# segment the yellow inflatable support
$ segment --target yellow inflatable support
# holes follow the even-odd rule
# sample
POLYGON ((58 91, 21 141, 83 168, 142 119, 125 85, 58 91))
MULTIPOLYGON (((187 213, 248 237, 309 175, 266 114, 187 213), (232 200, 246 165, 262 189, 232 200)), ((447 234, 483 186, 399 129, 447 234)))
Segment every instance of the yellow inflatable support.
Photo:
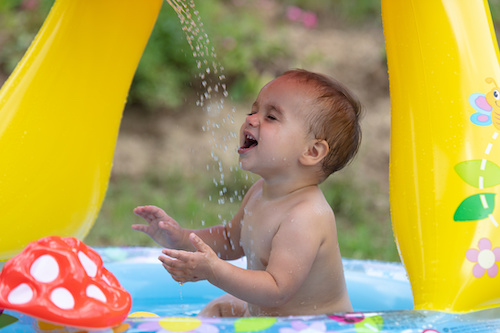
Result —
POLYGON ((392 219, 398 246, 411 282, 416 308, 452 312, 464 312, 495 307, 500 304, 500 226, 500 210, 497 194, 500 182, 500 89, 499 54, 487 0, 382 0, 382 11, 388 61, 392 109, 391 158, 390 172, 392 219))
POLYGON ((0 91, 0 204, 0 260, 5 260, 20 252, 29 242, 50 235, 84 237, 91 227, 99 211, 107 188, 121 116, 131 81, 162 4, 162 0, 57 0, 45 22, 23 59, 0 91))

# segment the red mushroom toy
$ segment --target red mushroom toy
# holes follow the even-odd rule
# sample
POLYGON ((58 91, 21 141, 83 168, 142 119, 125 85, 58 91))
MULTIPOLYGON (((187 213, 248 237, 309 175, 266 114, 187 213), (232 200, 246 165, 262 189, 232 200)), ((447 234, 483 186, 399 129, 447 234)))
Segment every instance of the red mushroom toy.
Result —
POLYGON ((131 307, 131 296, 119 283, 115 277, 103 266, 102 260, 98 253, 76 238, 52 236, 31 243, 19 254, 8 261, 0 274, 0 308, 14 310, 48 322, 81 328, 98 329, 116 326, 126 319, 131 307))

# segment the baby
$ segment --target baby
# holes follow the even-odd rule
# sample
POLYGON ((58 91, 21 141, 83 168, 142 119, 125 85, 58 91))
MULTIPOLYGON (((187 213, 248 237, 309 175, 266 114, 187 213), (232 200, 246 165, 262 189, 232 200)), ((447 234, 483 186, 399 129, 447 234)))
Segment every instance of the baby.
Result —
POLYGON ((132 228, 147 234, 165 249, 159 259, 174 280, 181 282, 205 280, 229 293, 212 301, 201 311, 200 316, 275 316, 310 315, 353 311, 347 292, 338 241, 334 214, 318 185, 334 172, 344 167, 357 152, 361 137, 360 124, 360 104, 342 84, 328 77, 304 70, 292 70, 286 72, 263 87, 241 128, 240 135, 239 160, 241 168, 261 176, 247 192, 237 213, 228 224, 197 230, 185 229, 158 207, 150 206, 137 207, 133 212, 146 220, 147 224, 135 224, 132 228), (248 269, 237 267, 225 261, 242 257, 247 256, 248 269))

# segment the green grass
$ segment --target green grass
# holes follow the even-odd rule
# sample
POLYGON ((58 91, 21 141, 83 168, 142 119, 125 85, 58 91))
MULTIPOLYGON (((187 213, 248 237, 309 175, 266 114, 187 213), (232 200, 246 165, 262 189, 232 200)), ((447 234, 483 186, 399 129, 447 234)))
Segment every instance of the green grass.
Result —
MULTIPOLYGON (((156 205, 161 207, 184 227, 195 229, 217 224, 232 217, 239 207, 239 201, 235 194, 241 195, 251 184, 253 179, 244 172, 239 171, 226 176, 226 192, 221 198, 219 194, 223 187, 214 185, 213 177, 202 172, 191 176, 178 172, 167 174, 153 172, 141 179, 125 178, 113 178, 110 182, 106 198, 99 216, 85 241, 91 246, 152 246, 156 245, 147 235, 131 230, 131 224, 141 223, 142 219, 134 215, 132 211, 138 205, 156 205), (220 198, 224 199, 224 204, 219 203, 220 198), (230 196, 235 197, 231 201, 230 196)), ((388 213, 377 207, 369 198, 375 198, 374 189, 359 186, 355 182, 334 176, 320 186, 336 214, 339 241, 343 256, 348 258, 373 259, 392 261, 399 261, 388 213)))
POLYGON ((132 211, 136 207, 142 205, 155 205, 164 209, 169 215, 180 223, 183 227, 195 229, 222 223, 230 218, 238 210, 240 200, 232 198, 235 190, 239 192, 248 187, 244 175, 241 171, 234 176, 239 185, 238 190, 226 185, 226 191, 223 186, 214 186, 213 178, 202 172, 191 176, 177 172, 170 174, 162 174, 158 172, 152 172, 141 179, 125 178, 113 178, 110 182, 107 194, 100 213, 94 225, 85 240, 88 244, 96 246, 108 246, 112 245, 121 246, 151 246, 156 244, 147 235, 131 230, 131 225, 135 223, 143 223, 142 219, 134 215, 132 211), (221 197, 219 191, 225 191, 221 197), (222 205, 221 200, 225 200, 222 205))

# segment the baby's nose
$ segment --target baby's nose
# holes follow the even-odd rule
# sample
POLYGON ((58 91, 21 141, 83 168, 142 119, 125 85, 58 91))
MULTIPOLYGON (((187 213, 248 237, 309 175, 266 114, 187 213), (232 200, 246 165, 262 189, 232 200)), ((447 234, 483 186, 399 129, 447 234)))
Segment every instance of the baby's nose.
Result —
POLYGON ((259 122, 259 117, 258 119, 257 113, 254 113, 247 116, 247 123, 252 126, 258 126, 259 122))

